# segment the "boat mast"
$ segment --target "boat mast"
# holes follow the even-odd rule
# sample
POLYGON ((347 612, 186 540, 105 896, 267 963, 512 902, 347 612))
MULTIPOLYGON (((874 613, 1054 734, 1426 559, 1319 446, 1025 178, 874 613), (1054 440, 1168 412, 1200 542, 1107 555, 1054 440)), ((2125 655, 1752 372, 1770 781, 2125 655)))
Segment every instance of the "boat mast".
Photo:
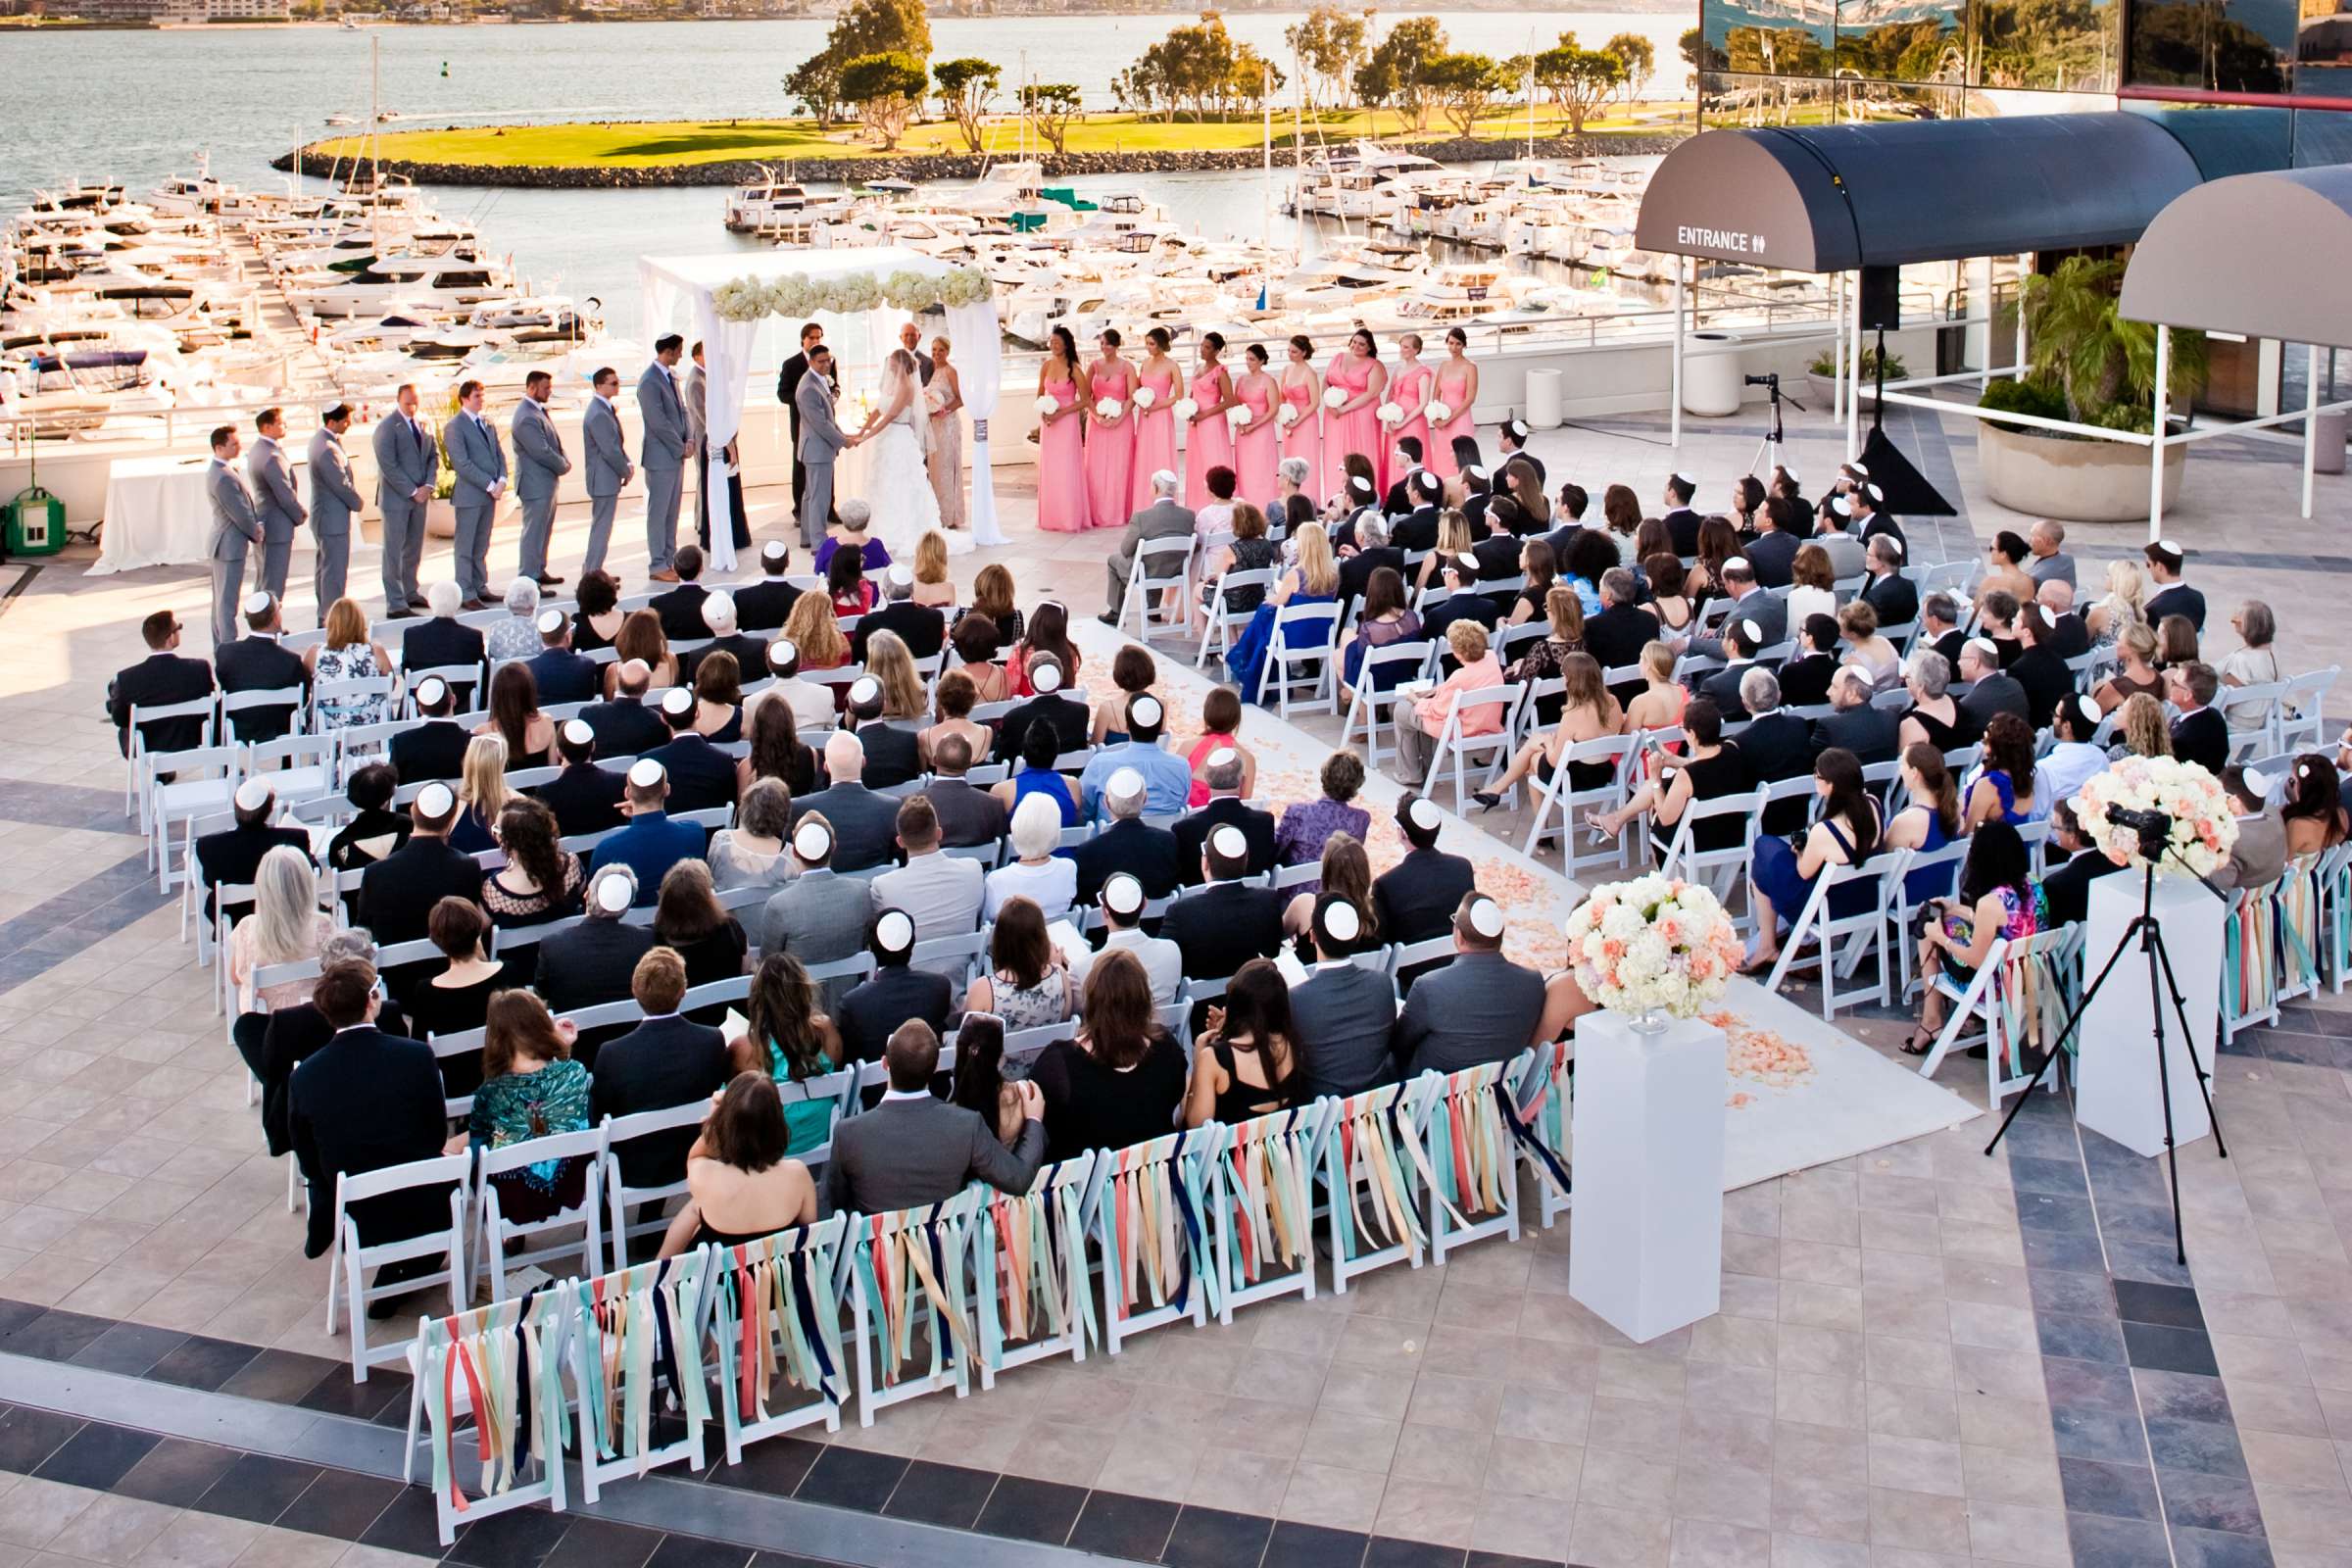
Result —
POLYGON ((1270 286, 1272 196, 1270 61, 1261 70, 1261 103, 1262 121, 1261 143, 1262 170, 1261 184, 1261 287, 1270 286))

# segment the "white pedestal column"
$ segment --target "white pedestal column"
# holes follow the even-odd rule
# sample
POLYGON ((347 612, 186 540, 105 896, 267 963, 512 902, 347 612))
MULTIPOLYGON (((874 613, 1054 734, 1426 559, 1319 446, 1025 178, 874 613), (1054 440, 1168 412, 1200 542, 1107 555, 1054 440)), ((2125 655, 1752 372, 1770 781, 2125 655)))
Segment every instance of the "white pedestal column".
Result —
MULTIPOLYGON (((2208 1135, 2212 1125, 2194 1076, 2197 1061, 2210 1068, 2219 1004, 2226 908, 2208 890, 2180 878, 2160 875, 2155 880, 2151 909, 2161 926, 2174 977, 2180 987, 2191 1038, 2185 1039, 2160 976, 2152 997, 2145 958, 2132 941, 2079 1027, 2077 1122, 2149 1157, 2164 1152, 2163 1096, 2153 1031, 2156 1008, 2162 1007, 2175 1139, 2182 1146, 2208 1135)), ((2095 977, 2139 911, 2143 878, 2138 870, 2129 869, 2089 884, 2084 983, 2095 977)))
POLYGON ((1600 1011, 1579 1020, 1571 1141, 1574 1189, 1569 1294, 1627 1337, 1641 1344, 1719 1311, 1727 1045, 1722 1031, 1700 1020, 1671 1020, 1662 1035, 1640 1035, 1624 1016, 1600 1011))

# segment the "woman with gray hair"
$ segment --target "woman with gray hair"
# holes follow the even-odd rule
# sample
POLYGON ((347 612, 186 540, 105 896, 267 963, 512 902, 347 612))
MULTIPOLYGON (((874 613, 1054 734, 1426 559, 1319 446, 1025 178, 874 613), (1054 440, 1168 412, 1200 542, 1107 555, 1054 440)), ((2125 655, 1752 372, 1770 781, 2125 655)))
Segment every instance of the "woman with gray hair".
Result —
POLYGON ((1315 515, 1315 505, 1306 492, 1312 471, 1310 463, 1303 457, 1289 457, 1280 461, 1276 466, 1277 494, 1273 505, 1268 511, 1269 526, 1283 530, 1276 538, 1282 538, 1315 515))
MULTIPOLYGON (((2248 600, 2231 615, 2230 624, 2243 645, 2223 660, 2219 672, 2222 682, 2231 686, 2250 686, 2274 683, 2282 678, 2275 650, 2276 620, 2272 608, 2261 600, 2248 600)), ((2243 732, 2254 731, 2269 725, 2273 703, 2254 702, 2235 705, 2225 710, 2230 730, 2243 732)))
POLYGON ((232 1040, 256 1077, 269 1013, 308 998, 314 977, 283 981, 257 989, 254 976, 261 967, 299 962, 319 956, 336 927, 333 918, 318 908, 318 872, 301 850, 282 844, 270 849, 255 871, 253 910, 237 922, 227 942, 228 976, 236 988, 239 1014, 232 1028, 232 1040))
POLYGON ((1981 735, 1981 724, 1948 694, 1951 666, 1942 656, 1929 649, 1912 654, 1905 683, 1913 701, 1900 717, 1897 743, 1905 749, 1924 743, 1943 755, 1975 745, 1981 735))
POLYGON ((793 797, 785 783, 776 777, 760 777, 740 797, 735 826, 717 831, 710 845, 709 863, 714 889, 721 893, 744 888, 781 886, 792 874, 790 857, 784 853, 784 838, 790 823, 793 797))
POLYGON ((485 635, 485 656, 493 665, 508 660, 527 660, 541 652, 542 642, 535 623, 541 600, 540 586, 530 577, 518 576, 510 583, 504 596, 508 616, 490 627, 485 635))
POLYGON ((1076 896, 1076 869, 1074 860, 1056 856, 1063 820, 1054 802, 1032 795, 1023 798, 1012 813, 1009 832, 1017 861, 991 871, 986 880, 983 915, 993 921, 1008 900, 1024 896, 1038 906, 1049 923, 1066 916, 1076 896))

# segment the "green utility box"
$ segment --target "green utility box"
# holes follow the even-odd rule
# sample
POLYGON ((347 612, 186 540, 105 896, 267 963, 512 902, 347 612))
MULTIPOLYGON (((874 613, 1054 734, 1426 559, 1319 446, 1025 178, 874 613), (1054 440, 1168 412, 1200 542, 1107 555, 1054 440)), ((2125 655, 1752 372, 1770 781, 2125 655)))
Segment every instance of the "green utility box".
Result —
POLYGON ((7 547, 11 554, 34 556, 55 555, 64 549, 67 539, 65 507, 61 501, 35 484, 21 492, 0 511, 0 519, 4 519, 7 547))

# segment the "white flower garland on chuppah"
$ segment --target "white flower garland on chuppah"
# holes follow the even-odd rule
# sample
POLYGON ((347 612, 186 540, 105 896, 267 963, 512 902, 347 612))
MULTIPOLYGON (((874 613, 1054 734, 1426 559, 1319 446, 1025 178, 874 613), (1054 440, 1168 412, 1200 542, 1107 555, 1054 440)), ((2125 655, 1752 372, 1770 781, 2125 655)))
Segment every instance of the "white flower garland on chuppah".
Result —
POLYGON ((987 273, 977 269, 957 268, 939 274, 900 269, 886 275, 870 271, 818 280, 793 275, 766 282, 748 276, 717 285, 711 292, 713 309, 720 319, 749 322, 769 316, 803 318, 819 313, 838 315, 859 314, 884 308, 917 313, 938 306, 975 305, 989 298, 993 288, 987 273))

